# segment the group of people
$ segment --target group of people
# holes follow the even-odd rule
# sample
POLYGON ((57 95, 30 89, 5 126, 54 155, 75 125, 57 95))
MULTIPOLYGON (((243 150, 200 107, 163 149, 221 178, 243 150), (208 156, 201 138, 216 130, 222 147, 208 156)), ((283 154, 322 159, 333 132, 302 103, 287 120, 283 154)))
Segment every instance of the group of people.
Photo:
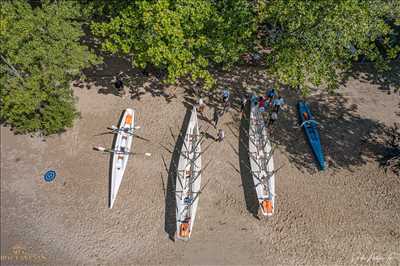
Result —
MULTIPOLYGON (((277 94, 274 88, 272 88, 266 92, 265 96, 261 96, 257 97, 254 93, 250 96, 242 95, 240 102, 240 110, 243 116, 243 114, 246 106, 249 99, 250 99, 252 105, 258 105, 260 112, 264 113, 268 112, 268 121, 266 121, 267 125, 268 126, 272 125, 278 118, 278 114, 284 103, 283 97, 277 94)), ((230 91, 226 87, 222 92, 221 96, 223 109, 215 107, 212 121, 213 125, 216 129, 220 118, 230 107, 230 91)), ((205 104, 203 99, 199 97, 197 104, 197 110, 199 111, 200 115, 204 117, 205 104)), ((223 129, 218 129, 217 140, 222 141, 225 135, 223 129)))
POLYGON ((251 103, 254 107, 254 105, 258 106, 260 112, 263 113, 267 112, 269 115, 267 123, 267 126, 271 126, 278 118, 278 114, 280 109, 281 109, 284 104, 284 100, 282 96, 278 96, 274 88, 272 88, 266 92, 265 96, 261 96, 257 97, 254 93, 251 97, 251 103))

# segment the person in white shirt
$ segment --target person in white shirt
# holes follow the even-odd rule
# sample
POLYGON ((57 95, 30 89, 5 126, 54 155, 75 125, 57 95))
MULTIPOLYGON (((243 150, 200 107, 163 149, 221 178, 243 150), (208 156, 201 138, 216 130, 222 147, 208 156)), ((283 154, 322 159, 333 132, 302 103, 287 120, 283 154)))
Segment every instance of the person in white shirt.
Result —
POLYGON ((199 98, 198 103, 198 109, 199 113, 203 116, 204 115, 203 113, 205 108, 205 104, 202 98, 199 98))
POLYGON ((279 98, 273 100, 273 107, 275 112, 278 113, 280 109, 283 106, 284 102, 284 98, 283 100, 282 96, 277 97, 279 98))
POLYGON ((219 129, 217 136, 218 138, 216 139, 220 142, 222 142, 224 139, 224 135, 225 137, 224 131, 221 129, 219 129))
POLYGON ((278 119, 278 115, 276 111, 273 111, 271 115, 269 120, 268 127, 271 126, 272 126, 273 123, 278 119))

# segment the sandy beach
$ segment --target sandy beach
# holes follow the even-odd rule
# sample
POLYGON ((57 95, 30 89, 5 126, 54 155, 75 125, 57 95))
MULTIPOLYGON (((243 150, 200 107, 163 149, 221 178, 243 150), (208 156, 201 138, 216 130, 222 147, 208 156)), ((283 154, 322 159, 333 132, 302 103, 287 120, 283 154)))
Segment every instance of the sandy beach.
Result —
MULTIPOLYGON (((286 105, 271 133, 272 139, 278 146, 274 158, 276 166, 283 166, 276 176, 276 211, 271 219, 256 219, 255 193, 251 178, 245 165, 248 161, 247 152, 242 141, 246 123, 238 113, 237 94, 233 92, 233 108, 221 118, 219 126, 226 132, 225 140, 217 144, 211 137, 205 140, 204 146, 214 142, 203 156, 204 163, 212 160, 202 177, 203 182, 211 181, 201 195, 192 237, 188 242, 172 241, 175 207, 172 202, 174 177, 172 161, 176 160, 178 136, 194 98, 190 84, 176 85, 176 97, 170 99, 165 95, 173 86, 162 87, 154 76, 144 77, 130 70, 127 62, 113 62, 113 69, 126 69, 125 73, 132 77, 132 94, 121 97, 114 91, 111 81, 116 72, 106 67, 96 73, 87 73, 89 80, 81 85, 72 84, 80 115, 73 127, 60 134, 47 137, 16 135, 7 127, 1 126, 1 265, 21 265, 33 263, 52 265, 189 265, 292 265, 296 264, 319 265, 379 264, 386 265, 400 265, 400 177, 380 169, 378 160, 384 148, 378 137, 383 129, 399 121, 400 96, 364 78, 351 78, 333 95, 317 91, 308 99, 312 110, 321 125, 321 139, 329 166, 326 171, 318 172, 302 129, 298 127, 296 103, 298 95, 283 89, 286 105), (136 109, 139 128, 138 134, 150 141, 134 138, 133 151, 153 153, 151 157, 137 156, 131 157, 113 209, 108 209, 110 155, 92 150, 95 145, 111 147, 114 135, 104 133, 109 126, 117 124, 123 110, 129 107, 136 109), (42 177, 49 168, 58 172, 55 181, 47 184, 42 177)), ((260 85, 263 93, 270 82, 261 70, 249 68, 237 68, 234 72, 219 75, 218 82, 242 90, 260 85)), ((212 118, 214 98, 205 98, 207 117, 212 118)), ((210 136, 216 136, 217 131, 204 119, 199 121, 203 130, 209 127, 210 136)))

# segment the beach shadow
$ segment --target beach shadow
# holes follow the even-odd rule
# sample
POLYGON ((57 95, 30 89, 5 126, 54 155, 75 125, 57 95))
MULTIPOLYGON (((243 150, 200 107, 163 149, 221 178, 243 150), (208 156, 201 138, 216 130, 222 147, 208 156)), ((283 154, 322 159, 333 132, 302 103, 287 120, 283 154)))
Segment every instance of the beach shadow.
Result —
MULTIPOLYGON (((175 237, 176 229, 176 199, 175 194, 176 186, 177 170, 181 149, 182 149, 185 135, 190 119, 192 109, 188 108, 185 115, 182 126, 179 132, 179 136, 171 136, 176 138, 176 143, 174 149, 172 153, 171 160, 168 170, 168 177, 166 193, 165 200, 165 222, 164 231, 168 234, 170 239, 174 241, 175 237)), ((171 135, 173 134, 171 128, 171 135)))
POLYGON ((247 210, 255 217, 258 218, 258 203, 257 196, 254 183, 250 169, 250 161, 248 152, 249 146, 249 138, 248 134, 249 126, 249 120, 246 118, 249 117, 249 105, 247 104, 243 115, 240 121, 239 134, 239 144, 238 149, 239 157, 240 172, 246 205, 247 210))
POLYGON ((378 89, 388 94, 392 94, 392 93, 400 95, 400 57, 397 59, 392 61, 389 65, 389 70, 381 72, 377 71, 372 63, 354 63, 352 67, 349 71, 344 73, 342 78, 341 83, 344 87, 351 77, 352 78, 362 81, 378 85, 378 89))
MULTIPOLYGON (((326 95, 321 94, 308 97, 307 102, 318 124, 321 142, 325 156, 329 168, 345 168, 352 171, 352 167, 366 164, 369 159, 375 159, 384 153, 385 147, 378 140, 387 126, 377 121, 361 117, 358 113, 356 105, 349 104, 347 99, 340 95, 326 95)), ((273 141, 286 151, 290 164, 303 172, 314 173, 319 169, 314 158, 303 129, 299 127, 297 103, 301 98, 292 91, 284 91, 284 96, 287 106, 286 110, 279 112, 279 117, 273 128, 270 132, 273 141)))
POLYGON ((76 80, 75 83, 79 83, 77 87, 89 89, 96 88, 99 94, 112 95, 121 97, 124 96, 122 91, 115 88, 115 83, 117 76, 120 76, 124 86, 124 91, 132 100, 134 99, 141 100, 142 96, 146 94, 149 94, 154 97, 164 97, 167 103, 170 103, 173 96, 165 92, 167 86, 161 82, 165 78, 166 74, 165 70, 149 66, 144 70, 133 67, 132 60, 129 56, 119 56, 110 54, 102 51, 98 42, 91 33, 89 27, 85 26, 83 28, 85 34, 80 40, 82 44, 86 45, 97 55, 102 58, 102 63, 92 67, 82 70, 85 80, 76 80))

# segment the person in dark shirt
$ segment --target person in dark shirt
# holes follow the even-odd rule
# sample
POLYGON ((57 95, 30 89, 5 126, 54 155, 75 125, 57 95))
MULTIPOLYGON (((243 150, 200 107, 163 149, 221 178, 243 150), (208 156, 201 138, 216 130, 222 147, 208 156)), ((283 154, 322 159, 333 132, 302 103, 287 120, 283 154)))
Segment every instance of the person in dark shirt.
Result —
POLYGON ((271 88, 267 93, 266 95, 269 102, 271 102, 276 95, 275 90, 274 88, 271 88))

